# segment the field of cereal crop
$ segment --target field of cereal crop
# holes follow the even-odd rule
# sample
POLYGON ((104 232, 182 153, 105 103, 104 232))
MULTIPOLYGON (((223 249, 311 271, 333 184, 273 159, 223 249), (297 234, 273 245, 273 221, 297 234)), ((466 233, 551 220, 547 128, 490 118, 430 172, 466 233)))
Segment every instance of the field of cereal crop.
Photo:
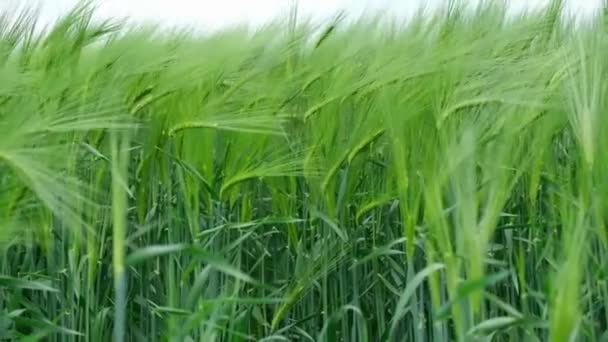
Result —
POLYGON ((496 2, 470 11, 456 5, 432 14, 418 15, 402 26, 371 18, 351 22, 337 21, 320 31, 305 21, 278 22, 253 31, 237 28, 206 35, 109 22, 92 22, 92 8, 83 4, 46 31, 32 30, 37 19, 33 12, 8 12, 0 17, 0 338, 20 340, 73 341, 597 341, 608 339, 608 135, 608 58, 608 16, 577 23, 562 14, 559 0, 530 15, 510 15, 496 2))

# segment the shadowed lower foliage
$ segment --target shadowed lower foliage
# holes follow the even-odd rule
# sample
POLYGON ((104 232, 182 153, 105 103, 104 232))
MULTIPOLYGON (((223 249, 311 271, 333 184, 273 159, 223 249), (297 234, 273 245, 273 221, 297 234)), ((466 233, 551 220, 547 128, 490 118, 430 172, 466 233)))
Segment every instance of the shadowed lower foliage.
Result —
POLYGON ((209 35, 92 21, 92 7, 83 4, 47 30, 35 30, 36 12, 8 12, 0 16, 0 339, 72 341, 539 341, 602 340, 608 338, 608 234, 608 153, 607 146, 608 74, 608 27, 601 17, 578 23, 562 15, 560 0, 530 15, 514 16, 495 3, 468 10, 454 1, 442 11, 417 15, 403 25, 372 18, 351 22, 340 16, 325 30, 292 15, 287 24, 278 22, 259 29, 234 28, 209 35))

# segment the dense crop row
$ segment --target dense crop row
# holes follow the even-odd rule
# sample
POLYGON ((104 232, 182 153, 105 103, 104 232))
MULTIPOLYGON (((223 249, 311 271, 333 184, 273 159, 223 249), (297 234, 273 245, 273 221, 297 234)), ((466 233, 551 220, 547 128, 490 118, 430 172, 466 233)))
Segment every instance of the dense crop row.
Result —
POLYGON ((608 135, 608 88, 608 32, 602 18, 575 24, 559 16, 559 1, 532 16, 509 16, 495 4, 468 13, 456 7, 434 14, 418 15, 404 27, 370 19, 348 24, 339 22, 324 31, 294 20, 252 31, 237 28, 209 36, 92 22, 89 7, 79 8, 40 36, 31 28, 37 19, 30 12, 0 16, 0 337, 34 337, 51 341, 80 340, 314 341, 495 340, 600 340, 608 327, 608 233, 608 135))

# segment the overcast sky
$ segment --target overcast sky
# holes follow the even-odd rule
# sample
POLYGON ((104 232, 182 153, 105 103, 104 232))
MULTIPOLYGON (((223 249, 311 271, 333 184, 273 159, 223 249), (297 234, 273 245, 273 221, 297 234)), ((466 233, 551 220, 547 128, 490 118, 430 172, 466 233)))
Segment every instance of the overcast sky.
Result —
MULTIPOLYGON (((154 21, 169 25, 192 25, 200 28, 213 29, 237 23, 246 23, 259 24, 286 13, 294 0, 97 0, 98 10, 96 14, 100 17, 128 17, 135 21, 154 21)), ((428 4, 431 8, 448 0, 298 0, 299 13, 312 16, 319 19, 330 16, 338 10, 344 9, 356 15, 373 11, 387 9, 393 14, 402 16, 412 12, 422 4, 428 4)), ((47 23, 51 22, 76 4, 79 0, 0 0, 0 8, 17 4, 21 6, 42 4, 42 20, 47 23)), ((567 0, 569 9, 574 12, 581 14, 587 14, 596 9, 602 0, 567 0)), ((510 0, 511 5, 517 9, 537 6, 547 3, 548 0, 510 0)))

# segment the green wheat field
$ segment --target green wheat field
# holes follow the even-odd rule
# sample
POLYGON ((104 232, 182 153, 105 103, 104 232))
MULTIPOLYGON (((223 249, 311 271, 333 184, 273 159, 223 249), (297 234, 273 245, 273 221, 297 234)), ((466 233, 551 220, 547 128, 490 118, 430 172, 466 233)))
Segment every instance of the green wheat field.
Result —
POLYGON ((0 339, 33 341, 608 341, 608 14, 577 21, 565 12, 562 1, 526 15, 513 14, 494 0, 473 9, 451 0, 441 11, 419 13, 405 23, 379 16, 353 20, 338 16, 320 26, 293 13, 260 28, 235 27, 210 34, 116 21, 94 21, 92 4, 81 4, 53 25, 40 30, 36 11, 5 11, 0 18, 0 339))

